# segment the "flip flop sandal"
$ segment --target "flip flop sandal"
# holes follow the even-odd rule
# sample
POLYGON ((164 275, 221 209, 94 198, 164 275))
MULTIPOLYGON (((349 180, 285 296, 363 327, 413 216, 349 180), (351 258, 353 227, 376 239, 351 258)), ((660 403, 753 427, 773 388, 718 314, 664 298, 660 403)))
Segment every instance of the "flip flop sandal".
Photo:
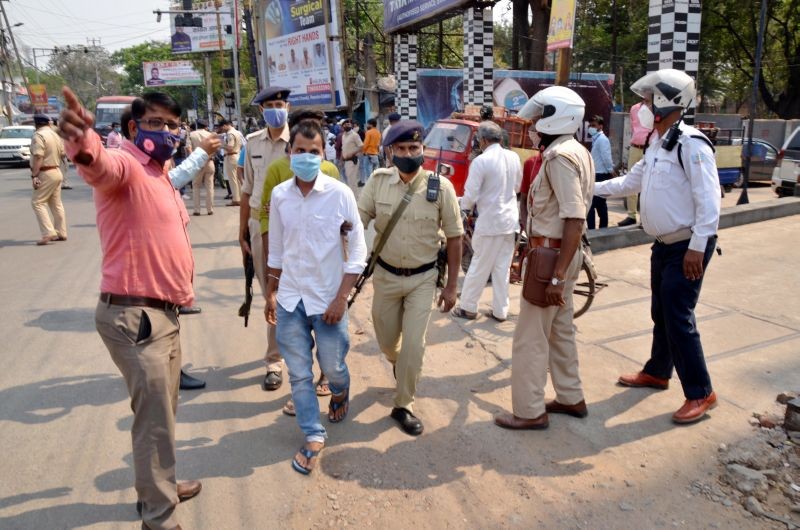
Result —
POLYGON ((455 317, 470 320, 474 320, 477 318, 477 314, 471 313, 468 312, 459 307, 452 310, 451 315, 455 317))
POLYGON ((495 316, 492 311, 487 311, 483 313, 483 314, 487 317, 492 319, 499 323, 503 323, 508 319, 502 319, 495 316))
POLYGON ((290 398, 286 403, 283 408, 282 411, 285 415, 292 416, 296 416, 296 410, 292 399, 290 398))
POLYGON ((331 395, 331 391, 329 387, 329 384, 326 378, 322 374, 316 384, 316 392, 317 396, 321 396, 322 397, 331 395))
POLYGON ((341 393, 339 396, 332 394, 329 406, 328 416, 329 422, 333 423, 337 423, 343 421, 346 417, 349 411, 349 389, 344 391, 345 397, 343 401, 339 402, 334 401, 334 398, 341 396, 341 393), (341 409, 344 409, 344 413, 339 419, 335 419, 331 416, 341 409))
MULTIPOLYGON (((313 471, 314 467, 304 467, 297 461, 295 456, 292 461, 292 468, 299 473, 305 475, 309 475, 313 471)), ((297 451, 300 453, 308 460, 318 456, 324 447, 316 451, 312 451, 304 446, 297 451)))

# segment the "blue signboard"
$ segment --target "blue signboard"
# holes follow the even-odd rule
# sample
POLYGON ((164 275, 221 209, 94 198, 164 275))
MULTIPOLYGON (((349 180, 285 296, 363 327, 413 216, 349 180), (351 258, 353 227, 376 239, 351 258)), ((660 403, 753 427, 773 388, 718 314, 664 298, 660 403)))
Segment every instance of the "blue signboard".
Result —
POLYGON ((469 3, 470 0, 386 0, 384 3, 384 29, 388 32, 393 32, 413 26, 420 25, 428 19, 435 19, 436 16, 465 4, 469 3))

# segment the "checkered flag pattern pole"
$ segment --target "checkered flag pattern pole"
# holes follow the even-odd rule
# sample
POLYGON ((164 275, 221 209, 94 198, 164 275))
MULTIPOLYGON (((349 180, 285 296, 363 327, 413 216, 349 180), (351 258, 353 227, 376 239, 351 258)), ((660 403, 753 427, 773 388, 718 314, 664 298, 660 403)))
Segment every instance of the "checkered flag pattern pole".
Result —
POLYGON ((463 75, 463 105, 471 104, 475 105, 492 104, 493 98, 493 30, 492 10, 474 6, 466 9, 463 16, 464 34, 464 53, 465 63, 463 75))
POLYGON ((405 34, 401 33, 394 36, 394 46, 395 70, 397 78, 397 87, 396 98, 397 110, 403 119, 417 119, 417 70, 418 38, 416 34, 405 34))
MULTIPOLYGON (((665 68, 672 68, 684 71, 696 80, 699 66, 699 49, 701 18, 701 0, 650 0, 649 7, 648 51, 648 72, 656 71, 665 68)), ((691 125, 694 121, 695 108, 690 108, 683 120, 691 125)))

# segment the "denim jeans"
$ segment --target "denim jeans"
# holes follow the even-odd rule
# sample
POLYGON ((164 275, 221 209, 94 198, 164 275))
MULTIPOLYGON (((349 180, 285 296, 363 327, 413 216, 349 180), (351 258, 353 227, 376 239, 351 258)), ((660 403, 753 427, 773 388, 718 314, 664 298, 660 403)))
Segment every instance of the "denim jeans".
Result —
MULTIPOLYGON (((587 216, 587 229, 591 230, 595 229, 595 213, 596 211, 599 218, 599 228, 606 228, 608 225, 608 210, 606 198, 594 196, 587 216)), ((600 182, 611 179, 612 177, 611 173, 598 173, 596 176, 596 182, 600 182)))
POLYGON ((328 378, 330 390, 334 395, 349 390, 350 378, 345 358, 349 349, 348 316, 346 312, 341 321, 333 325, 325 324, 321 314, 307 316, 302 299, 292 312, 287 311, 278 303, 277 308, 276 340, 288 369, 298 425, 304 433, 307 442, 324 442, 327 434, 320 420, 320 409, 312 373, 314 344, 316 340, 317 357, 321 370, 328 378))
MULTIPOLYGON (((673 366, 681 382, 686 400, 702 399, 711 393, 712 388, 694 313, 702 285, 702 279, 694 281, 688 280, 683 273, 683 260, 689 245, 689 240, 668 245, 655 242, 652 248, 651 261, 651 289, 652 293, 651 316, 654 323, 651 356, 643 370, 646 374, 665 379, 671 378, 673 366)), ((704 255, 704 276, 716 245, 716 237, 711 237, 708 242, 704 255)))
POLYGON ((379 166, 379 160, 377 155, 362 155, 359 157, 360 173, 360 183, 366 183, 370 176, 379 166))

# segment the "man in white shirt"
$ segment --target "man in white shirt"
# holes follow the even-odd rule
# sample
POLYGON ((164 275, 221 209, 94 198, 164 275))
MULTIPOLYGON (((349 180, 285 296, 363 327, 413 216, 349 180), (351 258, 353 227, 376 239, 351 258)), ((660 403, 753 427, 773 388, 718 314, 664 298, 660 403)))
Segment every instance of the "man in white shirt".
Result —
POLYGON ((651 255, 651 313, 654 324, 651 357, 640 373, 621 375, 619 383, 626 386, 666 389, 674 367, 681 382, 686 401, 671 417, 675 423, 690 423, 700 420, 717 402, 706 366, 694 312, 699 296, 705 271, 715 248, 720 209, 720 189, 713 148, 707 138, 694 128, 681 122, 682 113, 695 102, 695 85, 691 77, 677 70, 665 69, 648 74, 632 85, 631 90, 644 99, 647 110, 639 116, 644 126, 654 128, 643 158, 626 175, 596 185, 594 194, 605 197, 626 196, 641 191, 641 221, 645 232, 656 238, 651 255))
MULTIPOLYGON (((592 139, 591 155, 593 159, 595 167, 595 182, 601 182, 613 178, 614 174, 614 170, 610 142, 608 138, 604 133, 604 119, 600 116, 596 115, 591 120, 587 131, 592 139)), ((592 203, 587 218, 587 228, 591 230, 595 228, 595 211, 599 219, 599 228, 606 228, 608 225, 608 210, 606 199, 595 195, 592 200, 592 203)))
POLYGON ((322 371, 328 377, 331 394, 327 419, 333 423, 341 422, 348 413, 350 378, 345 358, 349 348, 347 297, 366 264, 366 243, 355 197, 346 185, 320 172, 324 148, 324 133, 319 125, 306 121, 293 128, 289 142, 290 162, 294 177, 273 188, 270 205, 267 303, 266 320, 276 326, 276 339, 288 368, 297 421, 305 436, 305 442, 292 461, 293 470, 307 475, 315 468, 326 437, 326 432, 319 419, 319 405, 312 372, 313 346, 317 345, 317 357, 322 371))
POLYGON ((503 134, 502 129, 495 122, 485 121, 478 126, 477 136, 482 153, 471 163, 468 176, 460 203, 462 210, 470 211, 477 205, 478 215, 472 238, 473 256, 463 284, 460 305, 451 312, 458 318, 477 319, 478 301, 490 275, 492 280, 493 297, 492 310, 486 315, 500 322, 506 320, 509 306, 509 274, 511 262, 513 258, 515 233, 519 227, 519 213, 516 195, 520 188, 522 176, 521 162, 517 154, 501 146, 503 134))

